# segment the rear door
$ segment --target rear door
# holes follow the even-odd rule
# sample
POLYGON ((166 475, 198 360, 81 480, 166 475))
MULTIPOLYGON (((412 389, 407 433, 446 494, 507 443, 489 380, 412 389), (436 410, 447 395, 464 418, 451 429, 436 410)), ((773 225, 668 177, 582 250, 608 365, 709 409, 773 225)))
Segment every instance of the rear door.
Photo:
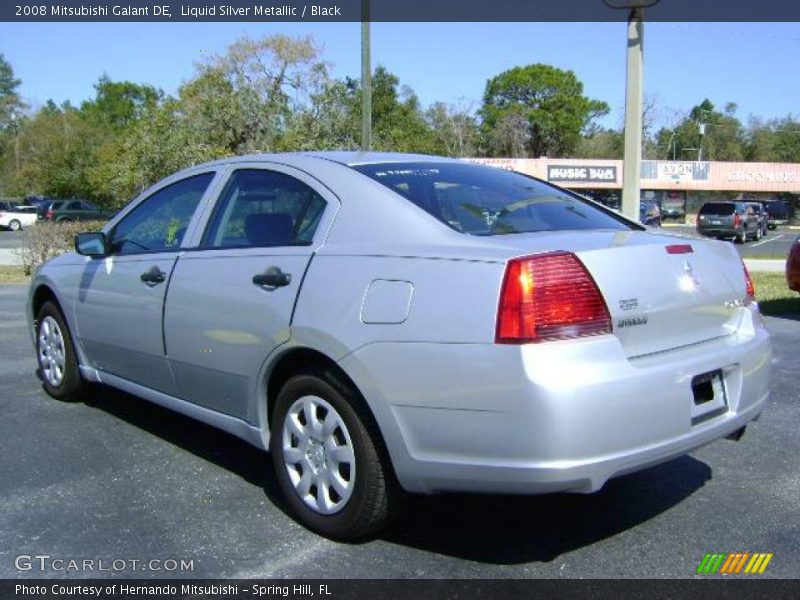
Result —
POLYGON ((249 401, 259 389, 259 375, 266 358, 275 348, 289 339, 292 311, 305 272, 316 248, 321 244, 339 202, 325 187, 308 175, 290 167, 258 163, 237 165, 232 170, 195 250, 186 253, 178 260, 171 282, 165 310, 165 339, 170 365, 177 382, 180 397, 217 411, 253 421, 249 401))
POLYGON ((212 170, 178 180, 163 186, 127 212, 108 234, 112 254, 102 259, 87 259, 79 286, 75 307, 78 335, 92 365, 106 372, 174 396, 176 388, 165 354, 162 325, 164 301, 170 276, 178 256, 187 230, 200 212, 198 208, 215 175, 212 170))

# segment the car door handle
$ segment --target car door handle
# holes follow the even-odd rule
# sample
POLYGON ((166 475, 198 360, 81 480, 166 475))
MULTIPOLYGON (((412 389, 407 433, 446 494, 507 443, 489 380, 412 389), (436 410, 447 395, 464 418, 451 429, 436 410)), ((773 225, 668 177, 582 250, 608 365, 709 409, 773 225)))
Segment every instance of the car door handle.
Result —
POLYGON ((291 283, 291 274, 282 272, 280 268, 276 266, 273 266, 268 268, 265 272, 253 276, 252 281, 257 286, 276 288, 286 286, 291 283))
POLYGON ((152 266, 150 269, 141 274, 140 278, 142 282, 152 286, 162 283, 166 280, 166 273, 162 271, 156 266, 152 266))

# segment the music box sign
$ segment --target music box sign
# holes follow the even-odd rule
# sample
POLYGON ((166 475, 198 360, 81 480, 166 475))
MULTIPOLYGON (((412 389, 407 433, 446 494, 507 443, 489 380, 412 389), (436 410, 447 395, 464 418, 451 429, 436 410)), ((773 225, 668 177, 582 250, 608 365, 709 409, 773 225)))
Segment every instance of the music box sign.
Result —
POLYGON ((547 169, 547 180, 553 182, 595 182, 614 183, 617 179, 617 167, 608 165, 591 166, 575 165, 549 165, 547 169))

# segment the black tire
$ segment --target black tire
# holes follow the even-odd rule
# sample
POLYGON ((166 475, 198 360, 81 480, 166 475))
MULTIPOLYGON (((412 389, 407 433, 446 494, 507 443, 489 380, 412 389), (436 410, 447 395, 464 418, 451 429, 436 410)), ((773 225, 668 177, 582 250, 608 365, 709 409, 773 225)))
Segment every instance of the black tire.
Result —
POLYGON ((760 226, 756 231, 754 236, 754 240, 756 241, 760 241, 762 236, 762 232, 760 226))
POLYGON ((80 399, 82 394, 85 390, 85 384, 81 377, 73 344, 69 330, 62 314, 57 305, 50 301, 46 301, 39 310, 36 319, 36 353, 44 389, 51 397, 63 401, 75 401, 80 399), (49 317, 55 321, 61 333, 64 363, 61 381, 56 384, 49 380, 46 374, 46 367, 42 352, 42 336, 44 324, 49 317))
POLYGON ((747 237, 746 230, 742 229, 742 231, 737 233, 735 237, 734 238, 734 243, 742 244, 746 243, 747 239, 747 237))
POLYGON ((399 512, 404 494, 396 478, 377 426, 359 394, 330 373, 319 370, 307 370, 292 377, 284 384, 277 397, 272 416, 270 451, 279 485, 291 510, 300 522, 310 529, 326 537, 341 541, 356 541, 370 536, 386 526, 399 512), (353 449, 355 478, 351 495, 338 512, 326 515, 311 509, 303 500, 291 481, 284 459, 283 429, 288 413, 296 401, 307 396, 315 396, 322 399, 335 409, 348 431, 353 449))
POLYGON ((9 222, 9 229, 12 231, 19 231, 21 228, 21 222, 18 220, 14 219, 9 222))

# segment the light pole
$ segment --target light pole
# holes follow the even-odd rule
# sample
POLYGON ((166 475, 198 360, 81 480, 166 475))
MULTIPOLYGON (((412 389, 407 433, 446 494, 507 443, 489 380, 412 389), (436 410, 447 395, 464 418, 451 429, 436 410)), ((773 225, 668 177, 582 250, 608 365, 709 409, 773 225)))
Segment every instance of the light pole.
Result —
POLYGON ((673 146, 677 132, 678 131, 673 131, 670 138, 666 151, 666 159, 669 159, 669 153, 671 147, 672 149, 672 153, 673 161, 675 160, 676 146, 673 146))
POLYGON ((699 129, 700 139, 698 150, 698 162, 702 161, 702 149, 703 139, 705 134, 706 124, 701 122, 698 126, 699 129))
POLYGON ((361 147, 361 151, 369 151, 371 147, 372 129, 372 95, 371 72, 370 39, 370 20, 369 0, 362 0, 361 48, 361 63, 362 71, 361 75, 362 93, 362 124, 361 147))
POLYGON ((629 218, 638 220, 640 201, 640 175, 642 155, 643 88, 643 38, 644 34, 643 9, 654 6, 660 0, 602 0, 610 8, 628 10, 626 78, 626 90, 623 174, 622 212, 629 218))

